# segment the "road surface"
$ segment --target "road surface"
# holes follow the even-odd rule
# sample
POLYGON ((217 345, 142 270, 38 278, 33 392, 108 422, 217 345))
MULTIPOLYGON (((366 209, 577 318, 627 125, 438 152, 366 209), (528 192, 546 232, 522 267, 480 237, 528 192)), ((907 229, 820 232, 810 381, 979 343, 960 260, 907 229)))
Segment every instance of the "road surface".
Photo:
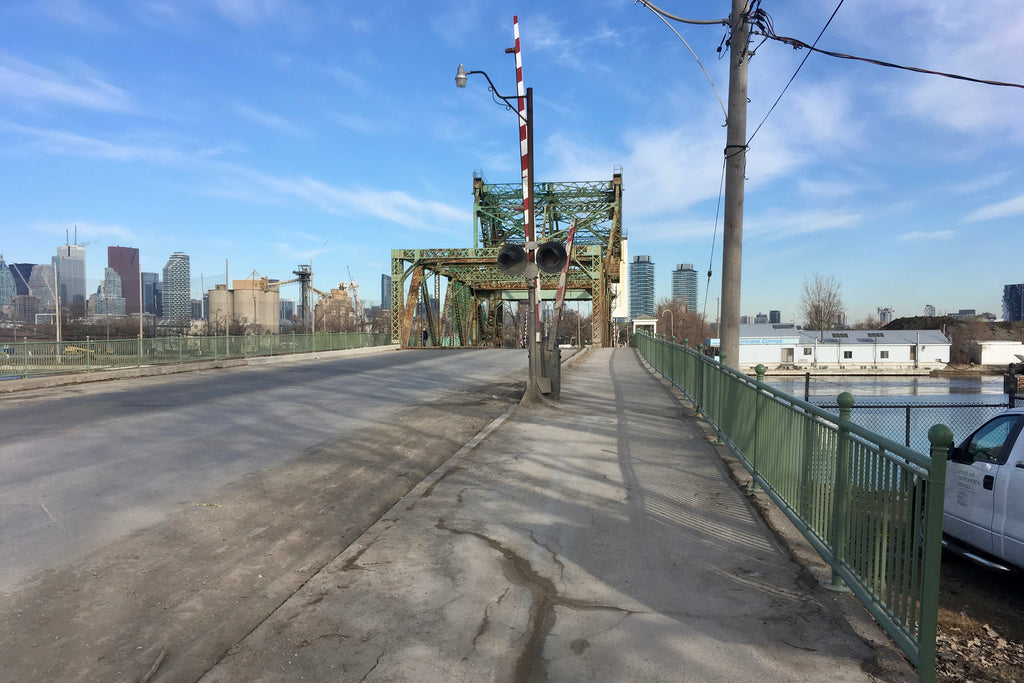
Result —
POLYGON ((525 352, 471 350, 391 352, 357 357, 190 373, 173 377, 104 382, 0 396, 0 680, 117 680, 137 677, 149 661, 173 658, 177 674, 195 679, 230 645, 236 643, 403 495, 521 395, 525 382, 525 352))

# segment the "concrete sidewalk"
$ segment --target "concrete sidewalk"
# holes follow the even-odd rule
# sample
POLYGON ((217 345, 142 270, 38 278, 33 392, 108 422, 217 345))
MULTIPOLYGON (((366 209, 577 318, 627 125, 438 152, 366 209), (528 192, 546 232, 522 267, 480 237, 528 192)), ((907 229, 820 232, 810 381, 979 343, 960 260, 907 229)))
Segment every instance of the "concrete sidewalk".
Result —
POLYGON ((643 367, 631 348, 593 350, 563 374, 561 401, 517 409, 495 423, 416 488, 221 660, 203 681, 754 681, 820 681, 917 680, 910 665, 870 641, 885 642, 880 630, 867 637, 853 629, 844 613, 852 598, 826 593, 786 550, 730 476, 694 413, 643 367))

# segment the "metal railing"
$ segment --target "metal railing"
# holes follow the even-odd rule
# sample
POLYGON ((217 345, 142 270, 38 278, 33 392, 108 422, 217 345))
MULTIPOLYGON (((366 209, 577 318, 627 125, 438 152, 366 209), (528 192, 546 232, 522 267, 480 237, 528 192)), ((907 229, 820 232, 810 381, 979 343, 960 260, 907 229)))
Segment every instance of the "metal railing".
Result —
MULTIPOLYGON (((888 437, 920 452, 928 451, 927 431, 932 424, 941 423, 951 427, 956 444, 969 436, 977 427, 1014 404, 1013 395, 1000 401, 941 403, 903 403, 881 400, 870 400, 858 403, 852 407, 851 419, 859 425, 871 431, 888 437)), ((839 412, 839 405, 834 400, 830 402, 811 401, 816 405, 835 414, 839 412)))
POLYGON ((57 374, 84 373, 121 368, 225 359, 316 352, 386 345, 390 344, 390 336, 386 334, 356 333, 316 333, 310 334, 261 335, 202 337, 185 336, 138 339, 31 342, 0 343, 0 378, 24 378, 57 374))
POLYGON ((644 360, 683 392, 750 473, 755 486, 761 487, 832 568, 832 587, 839 591, 845 583, 917 667, 921 681, 934 681, 943 504, 947 448, 952 442, 952 432, 942 424, 930 429, 931 457, 850 422, 853 395, 841 394, 838 400, 839 416, 772 388, 759 379, 749 377, 690 348, 638 333, 633 342, 644 360))

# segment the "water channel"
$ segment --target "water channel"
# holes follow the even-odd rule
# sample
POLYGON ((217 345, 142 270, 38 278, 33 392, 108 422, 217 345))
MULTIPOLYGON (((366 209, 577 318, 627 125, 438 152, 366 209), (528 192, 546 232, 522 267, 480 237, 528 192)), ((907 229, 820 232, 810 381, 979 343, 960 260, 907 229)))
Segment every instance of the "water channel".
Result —
POLYGON ((984 422, 1009 406, 1008 396, 1003 393, 1003 379, 1001 375, 942 376, 938 377, 919 376, 849 377, 833 376, 811 377, 808 383, 803 377, 769 377, 765 380, 771 387, 800 399, 806 396, 808 401, 832 412, 838 412, 836 401, 839 393, 848 392, 856 398, 850 420, 881 435, 925 453, 929 451, 927 433, 932 425, 941 423, 951 427, 957 444, 984 422))

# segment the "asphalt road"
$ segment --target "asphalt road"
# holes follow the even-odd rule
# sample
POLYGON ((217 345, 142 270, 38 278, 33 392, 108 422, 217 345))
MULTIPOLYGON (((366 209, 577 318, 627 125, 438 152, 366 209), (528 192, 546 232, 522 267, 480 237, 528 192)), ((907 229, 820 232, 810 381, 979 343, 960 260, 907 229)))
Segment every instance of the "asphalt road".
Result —
POLYGON ((9 592, 32 574, 66 565, 107 543, 164 520, 184 506, 208 503, 219 488, 299 458, 358 429, 384 425, 401 411, 458 397, 519 372, 525 376, 526 356, 521 351, 395 352, 338 359, 190 373, 176 376, 86 384, 0 396, 0 592, 9 592))

